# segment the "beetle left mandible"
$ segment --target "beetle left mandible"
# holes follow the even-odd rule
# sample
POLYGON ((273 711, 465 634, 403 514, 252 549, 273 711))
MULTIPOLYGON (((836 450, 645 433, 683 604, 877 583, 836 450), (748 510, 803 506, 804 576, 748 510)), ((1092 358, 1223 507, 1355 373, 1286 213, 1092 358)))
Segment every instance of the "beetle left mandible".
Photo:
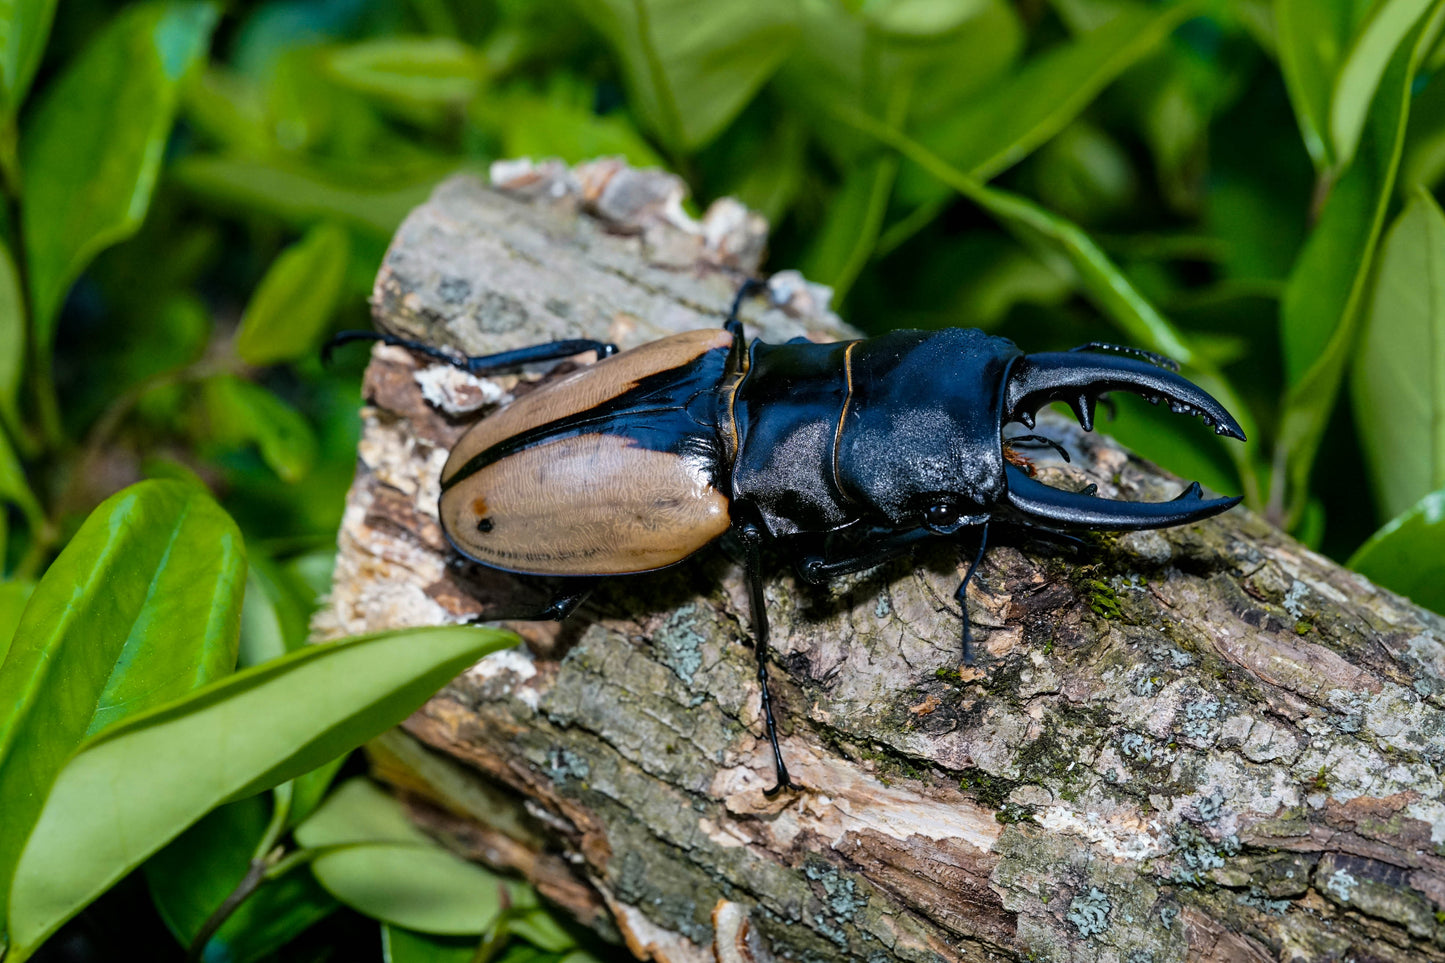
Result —
POLYGON ((1169 503, 1124 503, 1052 488, 1035 480, 1013 446, 1025 440, 1053 445, 1039 436, 1005 439, 1001 430, 1012 421, 1031 428, 1038 409, 1058 400, 1071 406, 1085 430, 1092 428, 1095 403, 1104 392, 1126 390, 1201 418, 1219 434, 1243 440, 1244 432, 1225 408, 1156 354, 1095 343, 1068 352, 1025 354, 1011 341, 973 329, 898 331, 872 338, 823 344, 798 339, 778 345, 746 340, 738 316, 739 305, 762 284, 751 280, 740 289, 723 328, 680 333, 619 354, 615 345, 589 340, 558 341, 493 355, 466 357, 388 335, 345 331, 329 345, 365 338, 396 344, 479 375, 595 350, 600 361, 545 385, 475 424, 453 448, 442 472, 439 514, 447 538, 461 554, 486 566, 520 574, 561 577, 563 588, 537 619, 565 619, 586 597, 598 576, 648 572, 680 562, 731 529, 744 548, 764 717, 778 777, 769 795, 792 785, 779 748, 767 679, 768 632, 759 545, 769 539, 807 581, 818 582, 874 566, 925 540, 979 530, 979 548, 958 591, 965 663, 973 660, 965 590, 982 556, 988 525, 995 521, 1053 531, 1153 529, 1197 521, 1232 508, 1240 498, 1205 499, 1195 482, 1169 503))

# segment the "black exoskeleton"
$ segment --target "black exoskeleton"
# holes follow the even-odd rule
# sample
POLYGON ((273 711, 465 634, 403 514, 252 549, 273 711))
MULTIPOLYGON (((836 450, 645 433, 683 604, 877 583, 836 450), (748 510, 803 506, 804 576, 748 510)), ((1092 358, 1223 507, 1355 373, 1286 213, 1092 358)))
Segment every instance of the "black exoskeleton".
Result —
POLYGON ((1002 435, 1010 422, 1033 428, 1035 412, 1053 401, 1069 404, 1085 429, 1092 429, 1095 402, 1108 391, 1129 391, 1197 416, 1221 435, 1244 439, 1240 426, 1214 398, 1178 374, 1166 359, 1139 350, 1094 343, 1068 352, 1024 354, 1012 341, 973 329, 905 331, 840 343, 747 341, 737 314, 743 299, 764 285, 750 280, 739 291, 722 329, 686 332, 620 354, 615 345, 589 340, 560 341, 487 356, 465 357, 415 342, 370 332, 344 332, 328 346, 360 339, 384 340, 479 375, 595 350, 599 362, 551 382, 476 423, 456 444, 442 473, 439 512, 446 536, 462 555, 496 569, 562 579, 559 595, 536 618, 564 619, 584 600, 599 576, 645 572, 677 563, 731 530, 744 548, 763 711, 778 778, 769 795, 792 785, 779 747, 767 677, 768 634, 759 546, 765 539, 792 562, 801 578, 815 583, 878 565, 927 539, 977 537, 977 550, 955 596, 963 610, 963 659, 973 658, 965 590, 983 554, 989 524, 995 521, 1051 531, 1152 529, 1198 521, 1233 507, 1239 498, 1205 499, 1197 482, 1164 503, 1125 503, 1052 488, 1037 481, 1016 448, 1031 443, 1061 448, 1044 437, 1002 435))

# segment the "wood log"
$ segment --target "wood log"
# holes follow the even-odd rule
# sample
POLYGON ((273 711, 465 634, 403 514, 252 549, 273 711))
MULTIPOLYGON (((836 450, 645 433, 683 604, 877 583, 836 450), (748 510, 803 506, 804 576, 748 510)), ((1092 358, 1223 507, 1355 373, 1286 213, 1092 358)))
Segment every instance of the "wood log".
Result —
MULTIPOLYGON (((637 956, 660 961, 1292 960, 1445 960, 1445 621, 1311 552, 1242 508, 1200 525, 1125 535, 1090 535, 1074 548, 1019 533, 991 548, 967 599, 981 645, 976 667, 961 667, 956 589, 966 561, 947 544, 817 589, 775 564, 767 588, 782 748, 803 791, 765 798, 773 773, 763 734, 739 552, 726 541, 658 574, 611 580, 567 623, 516 623, 527 645, 483 659, 371 750, 377 773, 397 786, 421 824, 466 855, 523 874, 581 922, 621 936, 637 956)), ((692 219, 678 179, 601 160, 576 167, 514 163, 494 167, 492 187, 467 177, 448 181, 401 226, 377 279, 373 308, 379 328, 479 354, 561 337, 602 337, 630 347, 672 332, 718 325, 742 276, 757 270, 767 235, 761 219, 729 200, 692 219)), ((379 346, 367 371, 358 472, 347 502, 331 604, 317 620, 318 637, 463 620, 536 591, 449 551, 436 518, 439 467, 471 418, 530 389, 540 372, 482 380, 379 346)), ((1171 498, 1180 482, 1059 416, 1042 424, 1074 457, 1037 461, 1044 480, 1134 499, 1171 498)), ((849 337, 821 291, 794 274, 774 278, 769 302, 744 308, 749 330, 766 339, 849 337)), ((1208 434, 1183 417, 1176 430, 1208 434)))

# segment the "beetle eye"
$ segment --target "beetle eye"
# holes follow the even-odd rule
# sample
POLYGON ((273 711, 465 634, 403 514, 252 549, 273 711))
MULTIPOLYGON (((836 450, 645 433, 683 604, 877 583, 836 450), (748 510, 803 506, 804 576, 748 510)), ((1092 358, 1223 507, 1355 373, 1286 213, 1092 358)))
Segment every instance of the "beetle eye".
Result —
POLYGON ((924 511, 924 516, 923 520, 926 527, 942 534, 950 533, 957 530, 960 526, 961 514, 959 507, 951 502, 940 502, 928 506, 924 511))

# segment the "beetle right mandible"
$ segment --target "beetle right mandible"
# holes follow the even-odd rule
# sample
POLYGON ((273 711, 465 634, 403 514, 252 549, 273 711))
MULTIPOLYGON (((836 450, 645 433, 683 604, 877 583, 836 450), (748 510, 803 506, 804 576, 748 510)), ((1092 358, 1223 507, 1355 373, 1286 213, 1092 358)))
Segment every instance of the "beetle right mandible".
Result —
POLYGON ((682 333, 619 354, 615 345, 589 340, 559 341, 491 355, 466 358, 423 344, 373 332, 343 332, 331 344, 368 338, 398 345, 479 375, 595 350, 600 361, 553 381, 478 422, 455 445, 442 472, 439 512, 444 532, 460 554, 494 569, 561 578, 563 587, 549 607, 528 617, 563 619, 585 599, 598 577, 651 571, 677 563, 731 530, 743 547, 764 716, 778 778, 769 795, 792 785, 779 748, 768 686, 768 636, 759 545, 768 539, 810 583, 875 566, 925 540, 979 533, 977 552, 955 596, 963 609, 963 660, 973 660, 965 590, 979 562, 993 521, 1052 531, 1153 529, 1202 520, 1232 507, 1239 498, 1205 499, 1195 482, 1169 503, 1126 503, 1060 490, 1038 483, 1015 447, 1028 442, 1055 444, 1035 435, 1004 437, 1003 428, 1014 421, 1032 429, 1036 411, 1054 401, 1067 403, 1088 431, 1100 395, 1125 390, 1201 418, 1219 434, 1244 439, 1238 423, 1216 400, 1151 352, 1094 343, 1069 352, 1024 354, 1012 341, 969 328, 899 331, 871 338, 823 344, 797 339, 778 345, 746 340, 737 314, 744 298, 765 285, 750 280, 739 290, 723 328, 682 333))

